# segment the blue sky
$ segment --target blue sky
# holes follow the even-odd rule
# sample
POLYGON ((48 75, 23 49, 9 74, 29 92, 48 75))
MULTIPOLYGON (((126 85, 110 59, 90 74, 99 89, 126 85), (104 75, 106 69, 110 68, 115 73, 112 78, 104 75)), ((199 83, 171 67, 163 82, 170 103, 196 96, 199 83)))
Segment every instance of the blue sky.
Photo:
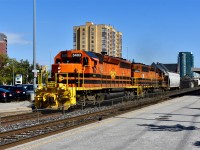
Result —
MULTIPOLYGON (((73 33, 73 26, 83 25, 87 22, 90 21, 96 24, 109 24, 113 26, 119 31, 123 33, 123 57, 127 59, 127 48, 128 50, 128 59, 143 63, 150 65, 152 62, 171 63, 176 63, 177 61, 178 52, 183 51, 188 51, 194 53, 194 63, 195 67, 200 67, 200 21, 199 17, 200 13, 200 0, 36 0, 36 62, 42 65, 50 65, 50 62, 53 62, 53 58, 60 50, 68 50, 73 48, 73 33)), ((10 58, 23 59, 23 60, 28 59, 32 64, 33 58, 33 0, 0 0, 0 32, 6 34, 8 38, 8 54, 10 58)))

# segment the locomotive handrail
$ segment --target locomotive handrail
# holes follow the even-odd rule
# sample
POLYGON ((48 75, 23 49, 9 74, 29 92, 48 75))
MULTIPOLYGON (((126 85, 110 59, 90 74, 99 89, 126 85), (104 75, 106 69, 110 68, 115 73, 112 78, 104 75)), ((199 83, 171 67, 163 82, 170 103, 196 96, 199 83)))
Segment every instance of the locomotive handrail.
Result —
POLYGON ((63 74, 67 76, 64 78, 66 80, 67 88, 68 86, 68 82, 69 78, 68 73, 55 73, 55 84, 57 84, 57 77, 58 75, 62 75, 63 74))
POLYGON ((57 75, 60 73, 55 73, 55 83, 57 86, 57 75))
POLYGON ((68 87, 68 73, 66 73, 66 77, 67 89, 68 87))
POLYGON ((85 85, 84 87, 84 79, 85 81, 84 76, 85 72, 84 74, 85 70, 85 67, 90 67, 90 65, 84 65, 83 69, 82 67, 83 75, 83 82, 82 86, 84 89, 85 85))
POLYGON ((42 72, 38 73, 38 85, 43 85, 43 76, 45 73, 45 83, 47 86, 48 82, 48 74, 49 76, 48 72, 44 72, 40 71, 42 72))
POLYGON ((78 87, 80 87, 80 73, 78 71, 78 87))

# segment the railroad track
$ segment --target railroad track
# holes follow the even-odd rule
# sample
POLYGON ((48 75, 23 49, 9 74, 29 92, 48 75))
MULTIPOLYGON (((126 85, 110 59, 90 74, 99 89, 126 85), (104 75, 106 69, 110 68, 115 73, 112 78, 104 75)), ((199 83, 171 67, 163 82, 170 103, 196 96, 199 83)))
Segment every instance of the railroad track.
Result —
POLYGON ((37 117, 37 113, 25 113, 21 114, 13 115, 9 116, 1 117, 1 125, 9 124, 22 121, 33 118, 37 117))
POLYGON ((131 103, 114 106, 111 108, 97 112, 90 113, 74 117, 57 120, 40 124, 36 124, 36 125, 23 128, 0 133, 0 149, 5 149, 11 147, 28 142, 34 140, 45 137, 65 131, 74 128, 105 119, 106 118, 112 117, 130 111, 156 103, 166 100, 169 95, 167 97, 166 95, 160 98, 149 98, 131 101, 131 103))
POLYGON ((60 111, 58 114, 58 112, 53 114, 44 114, 41 112, 29 112, 31 113, 26 113, 14 115, 7 116, 1 117, 0 124, 1 126, 10 125, 16 123, 22 122, 28 120, 36 120, 40 118, 40 119, 54 116, 61 115, 60 111))
POLYGON ((70 129, 76 127, 90 123, 96 121, 101 117, 104 116, 102 117, 110 116, 107 114, 111 114, 115 112, 115 109, 111 109, 106 111, 91 113, 93 114, 88 114, 71 118, 54 121, 48 123, 40 124, 33 126, 16 130, 0 133, 0 148, 4 149, 10 147, 26 142, 28 142, 31 138, 31 140, 36 139, 47 136, 51 135, 53 132, 53 134, 61 132, 64 130, 70 129))

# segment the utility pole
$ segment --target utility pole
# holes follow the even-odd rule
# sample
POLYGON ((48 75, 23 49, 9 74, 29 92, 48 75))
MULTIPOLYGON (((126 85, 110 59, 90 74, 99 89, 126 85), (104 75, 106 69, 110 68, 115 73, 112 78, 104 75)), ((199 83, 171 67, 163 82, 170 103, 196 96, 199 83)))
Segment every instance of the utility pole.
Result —
POLYGON ((50 64, 49 68, 50 72, 49 70, 50 75, 50 79, 51 77, 51 56, 52 50, 50 50, 50 64))
POLYGON ((37 89, 36 84, 36 79, 37 75, 36 64, 36 0, 33 0, 33 65, 34 67, 32 72, 34 73, 34 78, 33 83, 34 91, 36 91, 36 87, 37 89))
POLYGON ((13 74, 13 87, 14 85, 14 80, 15 82, 14 75, 14 62, 12 62, 12 66, 13 74))

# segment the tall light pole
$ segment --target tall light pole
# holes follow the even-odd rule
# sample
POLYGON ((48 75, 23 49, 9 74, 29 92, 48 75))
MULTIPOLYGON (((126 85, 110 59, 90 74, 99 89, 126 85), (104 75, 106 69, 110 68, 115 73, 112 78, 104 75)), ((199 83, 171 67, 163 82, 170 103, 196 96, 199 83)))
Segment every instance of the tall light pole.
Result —
POLYGON ((51 56, 52 50, 50 50, 50 67, 49 68, 50 72, 49 70, 50 74, 50 79, 51 77, 51 56))
POLYGON ((14 85, 14 80, 15 82, 14 77, 14 61, 12 64, 13 76, 13 87, 14 85))
POLYGON ((33 70, 34 74, 34 78, 33 83, 34 91, 35 91, 37 87, 36 86, 36 79, 37 75, 36 64, 36 0, 33 0, 33 61, 34 69, 33 70))

